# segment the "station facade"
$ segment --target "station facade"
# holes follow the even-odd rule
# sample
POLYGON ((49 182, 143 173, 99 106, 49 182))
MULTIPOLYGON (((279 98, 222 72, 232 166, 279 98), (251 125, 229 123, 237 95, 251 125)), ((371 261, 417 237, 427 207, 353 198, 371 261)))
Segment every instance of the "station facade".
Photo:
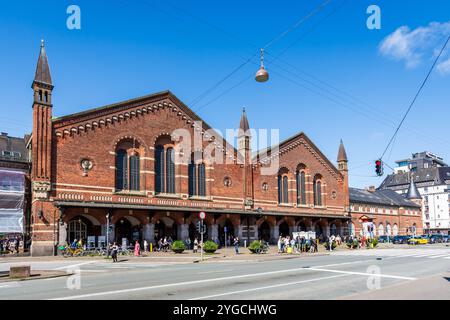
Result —
POLYGON ((251 146, 252 136, 246 113, 242 113, 237 136, 237 148, 222 138, 170 91, 161 92, 66 116, 54 117, 52 99, 53 85, 44 45, 42 45, 32 87, 34 92, 33 115, 33 131, 30 145, 32 166, 31 178, 32 188, 32 255, 54 255, 57 246, 81 238, 95 237, 96 241, 107 237, 109 242, 145 240, 153 243, 164 236, 182 240, 197 237, 195 225, 200 211, 206 212, 207 238, 223 243, 226 236, 237 236, 244 240, 264 239, 273 243, 282 235, 288 235, 295 231, 315 231, 319 237, 335 234, 347 234, 350 221, 347 158, 342 141, 339 147, 337 166, 329 160, 304 133, 300 133, 254 156, 251 146))

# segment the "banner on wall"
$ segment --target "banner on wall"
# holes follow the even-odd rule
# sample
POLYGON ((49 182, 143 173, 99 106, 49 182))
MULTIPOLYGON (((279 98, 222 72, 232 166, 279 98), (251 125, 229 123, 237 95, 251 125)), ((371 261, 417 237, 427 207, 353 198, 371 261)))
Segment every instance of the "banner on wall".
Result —
POLYGON ((0 234, 17 233, 23 233, 23 220, 24 214, 25 192, 25 173, 21 171, 4 170, 0 170, 0 234))

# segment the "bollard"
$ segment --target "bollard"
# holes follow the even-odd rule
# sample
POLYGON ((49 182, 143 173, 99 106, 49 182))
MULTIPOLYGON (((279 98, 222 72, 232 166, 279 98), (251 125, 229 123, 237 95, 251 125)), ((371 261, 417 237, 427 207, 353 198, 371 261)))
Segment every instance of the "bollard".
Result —
POLYGON ((244 246, 246 249, 247 245, 247 240, 244 240, 244 246))
POLYGON ((149 251, 152 252, 153 252, 153 243, 150 243, 150 246, 149 251))

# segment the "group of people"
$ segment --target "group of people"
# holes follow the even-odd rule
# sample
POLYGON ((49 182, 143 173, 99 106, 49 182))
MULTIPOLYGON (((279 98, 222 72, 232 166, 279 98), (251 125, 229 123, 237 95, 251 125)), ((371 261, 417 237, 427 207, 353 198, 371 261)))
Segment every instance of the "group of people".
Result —
POLYGON ((278 249, 278 253, 286 253, 292 251, 296 253, 309 252, 318 252, 317 245, 317 240, 298 236, 296 237, 284 236, 280 236, 277 243, 278 249))
POLYGON ((0 239, 0 252, 5 253, 19 253, 19 249, 21 245, 21 238, 18 236, 17 236, 10 238, 6 238, 0 239))

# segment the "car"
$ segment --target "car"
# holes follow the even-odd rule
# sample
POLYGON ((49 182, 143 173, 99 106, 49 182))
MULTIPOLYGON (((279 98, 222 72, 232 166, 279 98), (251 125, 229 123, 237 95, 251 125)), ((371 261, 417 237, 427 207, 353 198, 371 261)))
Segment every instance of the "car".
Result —
POLYGON ((416 245, 417 244, 427 244, 429 239, 425 236, 420 236, 418 237, 412 237, 407 240, 408 244, 416 245))
POLYGON ((385 243, 389 242, 391 243, 393 242, 393 238, 390 236, 385 235, 381 235, 379 236, 378 237, 378 242, 381 243, 385 243))
POLYGON ((395 244, 406 244, 408 240, 410 237, 411 236, 402 235, 398 235, 393 237, 392 242, 395 244))
POLYGON ((433 234, 429 236, 429 243, 440 243, 444 242, 444 236, 441 234, 433 234))

